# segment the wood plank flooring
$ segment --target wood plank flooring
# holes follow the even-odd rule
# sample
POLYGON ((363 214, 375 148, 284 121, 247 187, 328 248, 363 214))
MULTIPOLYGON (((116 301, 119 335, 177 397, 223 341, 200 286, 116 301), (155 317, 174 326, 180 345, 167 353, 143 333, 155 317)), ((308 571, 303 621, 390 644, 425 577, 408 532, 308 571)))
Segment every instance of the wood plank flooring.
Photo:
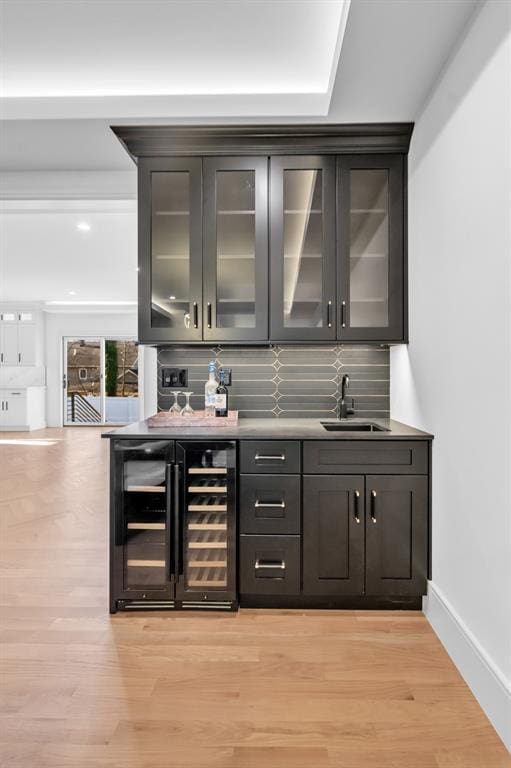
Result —
POLYGON ((338 611, 242 611, 237 614, 119 614, 110 618, 107 612, 107 445, 97 428, 67 428, 0 436, 1 588, 1 684, 0 765, 4 768, 383 768, 510 768, 510 757, 421 613, 338 611), (4 444, 7 439, 29 441, 21 444, 4 444))

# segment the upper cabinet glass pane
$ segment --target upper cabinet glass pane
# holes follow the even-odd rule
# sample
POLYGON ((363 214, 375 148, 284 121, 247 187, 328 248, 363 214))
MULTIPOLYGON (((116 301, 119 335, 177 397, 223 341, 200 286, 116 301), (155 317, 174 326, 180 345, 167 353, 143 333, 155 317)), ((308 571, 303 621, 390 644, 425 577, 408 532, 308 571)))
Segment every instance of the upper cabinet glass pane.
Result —
POLYGON ((221 328, 254 328, 256 324, 255 243, 255 171, 251 170, 241 171, 216 171, 216 272, 217 280, 216 327, 221 328))
POLYGON ((152 196, 152 238, 151 253, 152 285, 151 326, 157 328, 185 328, 189 326, 190 282, 190 174, 186 171, 168 171, 164 172, 153 172, 151 176, 152 196))
POLYGON ((387 169, 360 169, 351 171, 350 178, 351 199, 350 214, 350 327, 384 327, 389 325, 389 177, 387 169))
POLYGON ((284 171, 284 211, 283 296, 284 327, 314 328, 323 327, 323 245, 322 241, 323 221, 322 170, 309 170, 293 169, 284 171))

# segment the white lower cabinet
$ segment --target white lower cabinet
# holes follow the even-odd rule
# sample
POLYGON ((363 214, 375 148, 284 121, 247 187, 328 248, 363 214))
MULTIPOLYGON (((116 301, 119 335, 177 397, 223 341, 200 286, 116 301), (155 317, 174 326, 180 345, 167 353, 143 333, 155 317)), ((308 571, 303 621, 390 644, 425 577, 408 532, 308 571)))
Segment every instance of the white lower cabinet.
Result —
POLYGON ((0 431, 29 431, 46 427, 45 408, 46 387, 28 387, 19 389, 0 390, 0 431))

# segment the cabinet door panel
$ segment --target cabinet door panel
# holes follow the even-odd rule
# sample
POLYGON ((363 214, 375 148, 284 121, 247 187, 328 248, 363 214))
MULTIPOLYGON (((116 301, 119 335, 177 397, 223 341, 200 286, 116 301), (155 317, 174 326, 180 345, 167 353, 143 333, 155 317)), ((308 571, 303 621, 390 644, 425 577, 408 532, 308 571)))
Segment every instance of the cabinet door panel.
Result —
POLYGON ((334 158, 319 156, 271 157, 270 195, 271 215, 271 340, 326 340, 335 338, 335 209, 334 158))
POLYGON ((352 595, 363 594, 364 588, 364 478, 356 476, 306 476, 304 480, 303 511, 303 584, 304 594, 315 595, 352 595))
POLYGON ((20 365, 28 366, 32 366, 36 364, 36 328, 35 324, 29 324, 25 325, 21 323, 18 326, 18 342, 19 346, 18 355, 18 360, 20 365))
POLYGON ((267 157, 239 157, 235 158, 205 158, 204 163, 204 340, 266 340, 268 336, 268 222, 267 157))
POLYGON ((426 588, 427 558, 428 486, 426 476, 367 476, 366 481, 366 593, 372 595, 416 595, 425 594, 426 588))
POLYGON ((18 394, 7 395, 4 402, 5 422, 5 426, 24 426, 28 424, 27 411, 27 400, 26 395, 18 394))
POLYGON ((338 257, 339 303, 338 334, 340 339, 359 340, 401 340, 404 334, 403 300, 404 282, 404 260, 403 157, 390 156, 345 156, 338 158, 338 257))
POLYGON ((201 160, 197 158, 140 159, 139 165, 139 341, 196 341, 202 339, 202 197, 201 160))
POLYGON ((16 323, 11 324, 5 323, 0 327, 1 341, 1 361, 3 365, 11 366, 18 365, 18 327, 16 323))

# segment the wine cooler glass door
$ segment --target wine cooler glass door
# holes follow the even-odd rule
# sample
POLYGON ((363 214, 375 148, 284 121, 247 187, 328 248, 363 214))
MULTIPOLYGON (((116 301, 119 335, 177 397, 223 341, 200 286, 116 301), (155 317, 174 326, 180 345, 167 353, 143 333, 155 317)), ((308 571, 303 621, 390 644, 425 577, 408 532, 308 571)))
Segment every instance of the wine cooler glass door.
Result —
POLYGON ((181 528, 180 537, 182 545, 180 556, 179 579, 175 597, 183 600, 192 599, 207 602, 234 600, 236 596, 235 585, 235 567, 236 563, 235 540, 235 451, 233 443, 216 443, 212 444, 184 444, 178 446, 178 461, 181 466, 181 528), (184 461, 179 460, 181 450, 184 461))
POLYGON ((117 583, 119 595, 139 598, 173 597, 173 535, 171 523, 172 498, 173 441, 117 441, 116 460, 120 465, 116 474, 119 485, 118 491, 122 502, 116 505, 117 512, 114 565, 117 569, 117 583))

